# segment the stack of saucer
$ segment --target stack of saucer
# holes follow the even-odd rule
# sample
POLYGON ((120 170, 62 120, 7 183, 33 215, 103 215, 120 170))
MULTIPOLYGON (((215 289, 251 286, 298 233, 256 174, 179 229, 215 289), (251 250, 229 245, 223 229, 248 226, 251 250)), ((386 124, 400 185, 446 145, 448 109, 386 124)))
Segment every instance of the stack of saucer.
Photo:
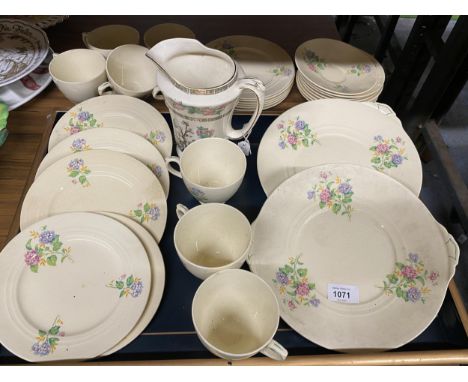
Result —
MULTIPOLYGON (((293 62, 285 50, 276 44, 270 41, 261 38, 249 36, 228 36, 213 41, 207 44, 208 47, 221 50, 230 55, 240 66, 246 77, 251 77, 260 79, 265 86, 265 100, 264 109, 272 108, 282 102, 288 95, 291 90, 294 83, 294 77, 295 71, 293 62)), ((254 111, 257 104, 255 96, 252 92, 245 91, 241 96, 236 108, 237 111, 254 111)))
POLYGON ((382 66, 371 56, 365 52, 341 41, 326 39, 314 39, 305 42, 298 47, 295 54, 295 60, 298 70, 296 81, 299 92, 308 100, 313 100, 325 98, 339 98, 360 101, 376 101, 383 88, 385 76, 382 66))

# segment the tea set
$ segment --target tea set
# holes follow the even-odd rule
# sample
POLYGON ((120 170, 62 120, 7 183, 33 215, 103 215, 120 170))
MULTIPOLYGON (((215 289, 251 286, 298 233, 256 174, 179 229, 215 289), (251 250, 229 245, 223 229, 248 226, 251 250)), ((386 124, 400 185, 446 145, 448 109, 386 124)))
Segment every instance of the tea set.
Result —
MULTIPOLYGON (((112 263, 112 277, 100 281, 103 263, 80 283, 95 286, 95 301, 106 301, 105 308, 125 311, 122 301, 135 303, 124 330, 116 330, 119 319, 110 314, 106 320, 108 329, 95 353, 81 351, 78 336, 60 337, 61 330, 81 330, 89 334, 102 327, 102 317, 90 317, 85 327, 71 317, 75 305, 65 297, 67 308, 48 302, 49 313, 32 300, 26 313, 17 310, 17 296, 7 284, 0 282, 0 290, 8 294, 8 303, 0 309, 0 319, 15 313, 22 325, 8 324, 0 333, 0 341, 15 354, 33 362, 110 355, 137 337, 156 313, 163 292, 165 271, 158 245, 164 232, 168 214, 175 213, 178 219, 172 237, 178 257, 187 271, 203 281, 193 297, 191 315, 198 338, 211 353, 232 362, 261 353, 275 360, 285 360, 289 352, 274 339, 280 317, 305 338, 334 350, 390 349, 410 341, 435 317, 458 261, 459 250, 455 241, 433 218, 418 199, 422 176, 420 157, 393 111, 387 105, 349 100, 323 99, 298 105, 277 117, 266 131, 258 149, 258 176, 268 198, 252 225, 240 210, 225 204, 239 190, 247 170, 246 151, 232 140, 245 142, 265 107, 265 93, 270 107, 290 91, 295 71, 266 69, 271 77, 286 76, 266 84, 248 73, 263 69, 244 67, 236 59, 235 48, 223 45, 220 50, 202 45, 188 28, 166 23, 147 31, 144 40, 148 48, 138 45, 139 33, 129 26, 106 26, 82 35, 87 49, 74 49, 54 56, 49 68, 54 81, 65 96, 77 104, 57 122, 50 137, 49 152, 40 165, 35 179, 24 200, 21 213, 21 233, 6 246, 0 258, 0 276, 8 269, 15 269, 14 283, 20 290, 37 284, 44 293, 51 287, 55 271, 68 289, 74 291, 79 282, 67 279, 75 270, 68 259, 71 255, 79 268, 89 266, 87 257, 80 258, 81 251, 99 251, 112 263), (388 340, 384 334, 358 337, 343 329, 343 316, 358 328, 392 324, 373 308, 378 305, 398 324, 400 312, 422 318, 388 340), (187 191, 201 204, 190 209, 179 203, 174 211, 168 211, 169 173, 182 179, 187 191), (145 97, 163 98, 172 119, 172 131, 159 112, 144 101, 145 97), (234 129, 230 122, 241 99, 244 110, 253 114, 241 129, 234 129), (333 300, 326 289, 338 285, 354 295, 349 299, 333 300), (394 219, 407 208, 419 212, 404 218, 405 233, 400 230, 394 219), (108 227, 105 236, 84 229, 87 217, 94 225, 108 227), (133 260, 122 253, 123 237, 138 255, 133 260), (28 343, 29 334, 38 330, 37 344, 28 343), (172 133, 178 154, 172 156, 172 133), (246 260, 252 272, 240 270, 246 260), (61 347, 76 348, 68 354, 61 347), (14 252, 26 252, 19 260, 14 252), (423 231, 432 232, 429 238, 422 236, 423 231), (25 314, 35 314, 34 323, 25 314), (367 236, 369 248, 362 247, 367 236)), ((235 37, 239 45, 255 41, 255 49, 277 49, 261 40, 235 37)))

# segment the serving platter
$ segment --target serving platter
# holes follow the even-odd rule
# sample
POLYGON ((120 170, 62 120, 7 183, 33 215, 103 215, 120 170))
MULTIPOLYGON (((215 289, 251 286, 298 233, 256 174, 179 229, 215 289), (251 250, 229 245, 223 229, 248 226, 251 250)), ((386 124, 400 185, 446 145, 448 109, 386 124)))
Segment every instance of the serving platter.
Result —
POLYGON ((126 130, 141 136, 153 144, 160 152, 164 158, 171 155, 172 149, 172 135, 168 124, 161 114, 153 107, 147 103, 139 99, 133 97, 122 95, 104 95, 98 97, 92 98, 74 106, 57 122, 50 136, 49 143, 49 151, 61 141, 69 136, 84 130, 103 127, 107 127, 126 130))
POLYGON ((112 347, 129 333, 138 321, 147 303, 151 288, 151 271, 146 251, 136 236, 122 224, 108 217, 86 213, 68 213, 47 218, 36 223, 17 235, 3 250, 0 257, 0 292, 3 297, 0 306, 0 336, 2 345, 25 360, 36 362, 70 359, 83 359, 95 357, 112 347), (126 287, 119 289, 118 282, 125 277, 126 287))
POLYGON ((44 158, 40 164, 36 174, 36 178, 47 168, 58 160, 71 154, 89 150, 108 150, 123 153, 129 155, 143 163, 156 175, 162 186, 167 199, 169 193, 170 183, 169 174, 164 159, 155 146, 140 136, 128 131, 122 129, 108 128, 103 127, 98 129, 88 129, 72 135, 59 142, 44 158))
POLYGON ((48 65, 52 57, 52 51, 49 51, 49 53, 44 61, 35 69, 31 73, 8 85, 0 87, 0 101, 6 104, 11 111, 19 107, 34 98, 47 88, 52 80, 52 78, 48 70, 48 65))
POLYGON ((267 199, 253 225, 253 241, 249 261, 250 268, 270 285, 277 295, 283 320, 305 338, 328 349, 343 351, 385 350, 399 347, 407 343, 424 331, 438 313, 458 261, 459 249, 453 238, 439 226, 425 206, 412 192, 389 176, 365 167, 346 164, 338 164, 312 167, 299 173, 282 183, 267 199), (347 299, 335 300, 331 292, 337 289, 348 293, 347 299))
POLYGON ((402 127, 401 123, 390 108, 380 108, 377 103, 375 107, 370 104, 338 99, 323 99, 299 104, 277 117, 264 134, 259 146, 257 162, 258 175, 264 191, 268 195, 285 180, 304 169, 326 163, 349 163, 363 165, 391 176, 412 190, 415 195, 419 195, 422 183, 422 170, 420 158, 414 145, 402 127))
POLYGON ((25 197, 22 207, 20 218, 20 226, 22 230, 34 223, 46 217, 65 212, 87 211, 92 212, 112 212, 122 214, 130 217, 144 226, 159 243, 164 231, 167 217, 167 207, 165 195, 160 183, 152 171, 139 161, 125 154, 106 150, 88 150, 69 155, 57 161, 46 169, 32 184, 25 197))
POLYGON ((49 44, 47 36, 43 30, 29 23, 20 20, 8 19, 0 19, 0 87, 10 84, 24 77, 38 67, 45 59, 49 51, 49 44))

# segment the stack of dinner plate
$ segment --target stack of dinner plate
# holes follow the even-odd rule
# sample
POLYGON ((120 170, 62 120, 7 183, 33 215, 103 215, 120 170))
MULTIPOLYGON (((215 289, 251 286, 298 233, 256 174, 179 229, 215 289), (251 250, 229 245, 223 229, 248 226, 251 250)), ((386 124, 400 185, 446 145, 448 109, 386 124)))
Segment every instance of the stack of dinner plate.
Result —
POLYGON ((165 278, 163 259, 158 246, 166 226, 169 177, 164 158, 172 152, 172 139, 169 127, 162 115, 150 105, 136 98, 120 95, 108 95, 90 99, 70 109, 55 125, 49 141, 49 151, 39 166, 35 180, 25 196, 20 217, 21 232, 6 246, 0 255, 0 294, 6 298, 0 307, 0 342, 13 353, 27 360, 36 362, 69 359, 82 359, 111 354, 129 343, 141 333, 155 314, 161 300, 165 278))
POLYGON ((348 44, 336 40, 320 38, 306 41, 297 48, 295 55, 295 61, 298 68, 296 83, 299 91, 306 100, 313 100, 325 98, 340 98, 358 101, 376 101, 382 91, 385 79, 385 74, 381 65, 369 54, 348 44))
POLYGON ((49 48, 49 43, 45 32, 37 26, 21 20, 15 19, 0 19, 0 34, 2 37, 0 40, 0 102, 5 103, 9 110, 13 110, 32 99, 44 90, 50 83, 52 78, 48 70, 48 65, 52 57, 52 52, 49 48))
MULTIPOLYGON (((265 100, 264 109, 272 108, 282 102, 288 95, 291 90, 294 83, 295 68, 291 59, 285 50, 278 45, 268 40, 251 36, 230 36, 217 39, 207 44, 209 47, 221 50, 230 55, 240 66, 244 76, 256 78, 261 80, 265 87, 265 100)), ((257 103, 255 96, 252 92, 244 90, 236 107, 236 111, 251 111, 255 110, 257 103)))

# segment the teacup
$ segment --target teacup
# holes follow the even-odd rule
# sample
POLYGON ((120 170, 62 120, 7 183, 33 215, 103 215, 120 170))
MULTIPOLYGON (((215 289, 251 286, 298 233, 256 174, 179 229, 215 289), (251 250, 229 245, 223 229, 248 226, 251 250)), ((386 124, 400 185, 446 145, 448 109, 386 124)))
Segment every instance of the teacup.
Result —
POLYGON ((237 269, 230 269, 216 273, 204 281, 195 293, 192 304, 192 320, 199 339, 208 350, 219 357, 232 361, 248 358, 259 352, 275 360, 285 360, 288 353, 286 349, 273 339, 279 325, 279 308, 277 300, 271 288, 258 276, 248 271, 237 269))
POLYGON ((99 27, 89 32, 82 33, 83 44, 88 48, 97 51, 106 57, 112 52, 112 50, 119 46, 129 44, 138 44, 140 39, 140 34, 135 28, 125 25, 104 25, 106 26, 99 27))
POLYGON ((98 86, 107 79, 106 74, 106 62, 103 56, 95 51, 87 49, 73 49, 54 55, 49 65, 49 71, 55 84, 64 95, 72 102, 78 103, 98 95, 98 86))
POLYGON ((143 40, 146 47, 150 49, 155 45, 161 41, 168 39, 175 38, 195 38, 194 32, 187 27, 183 25, 172 23, 162 23, 154 26, 150 28, 145 32, 143 40))
POLYGON ((217 203, 210 204, 200 205, 189 210, 181 204, 177 204, 176 211, 179 220, 174 231, 174 244, 178 255, 185 268, 196 277, 204 279, 221 270, 241 268, 250 249, 252 238, 251 226, 247 218, 238 210, 228 205, 217 203))
POLYGON ((109 82, 103 83, 98 89, 99 95, 102 95, 110 90, 114 93, 140 98, 153 94, 155 97, 158 90, 156 80, 156 75, 157 71, 156 67, 150 59, 145 55, 148 49, 138 45, 128 44, 116 48, 108 55, 106 63, 106 71, 109 82))
POLYGON ((247 163, 244 152, 234 143, 224 138, 203 138, 195 141, 185 148, 179 157, 173 156, 166 158, 166 162, 169 172, 176 176, 182 178, 188 190, 196 199, 202 203, 216 202, 223 203, 232 197, 240 186, 244 177, 246 171, 247 163), (180 167, 180 171, 173 168, 171 162, 177 163, 180 167))

